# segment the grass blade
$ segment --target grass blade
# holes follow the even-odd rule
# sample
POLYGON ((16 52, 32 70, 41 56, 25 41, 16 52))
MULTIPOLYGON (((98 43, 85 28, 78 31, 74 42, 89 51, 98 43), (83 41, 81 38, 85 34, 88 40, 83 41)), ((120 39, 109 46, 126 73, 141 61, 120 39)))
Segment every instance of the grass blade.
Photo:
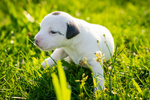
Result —
POLYGON ((133 84, 141 95, 142 91, 137 82, 132 78, 133 84))
POLYGON ((58 61, 57 63, 58 67, 57 65, 59 78, 58 80, 58 76, 57 78, 56 74, 52 73, 51 75, 53 79, 52 81, 55 89, 56 95, 58 100, 70 100, 71 98, 71 89, 67 87, 67 83, 64 71, 62 67, 61 61, 58 61))

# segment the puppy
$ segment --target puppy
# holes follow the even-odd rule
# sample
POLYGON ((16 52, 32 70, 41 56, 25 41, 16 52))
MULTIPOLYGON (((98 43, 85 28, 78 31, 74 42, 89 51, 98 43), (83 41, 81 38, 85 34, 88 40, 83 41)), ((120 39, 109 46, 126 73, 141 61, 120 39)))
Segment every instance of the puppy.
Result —
MULTIPOLYGON (((68 56, 70 56, 68 57, 76 63, 74 64, 80 64, 81 60, 82 62, 85 57, 87 62, 91 67, 95 81, 98 85, 99 90, 103 89, 104 85, 104 74, 102 66, 103 60, 103 55, 106 61, 110 59, 113 54, 114 50, 114 41, 112 36, 108 29, 102 26, 94 24, 91 24, 83 20, 78 19, 73 17, 65 12, 57 11, 58 12, 53 12, 44 17, 40 25, 40 31, 36 34, 35 38, 35 42, 38 47, 42 50, 44 51, 48 51, 56 49, 51 55, 51 56, 55 61, 60 60, 68 56), (100 55, 100 62, 97 61, 94 59, 98 57, 96 55, 100 55), (98 54, 95 55, 96 51, 98 54)), ((50 57, 43 61, 42 66, 46 67, 46 63, 48 63, 49 67, 52 67, 55 63, 50 57)))

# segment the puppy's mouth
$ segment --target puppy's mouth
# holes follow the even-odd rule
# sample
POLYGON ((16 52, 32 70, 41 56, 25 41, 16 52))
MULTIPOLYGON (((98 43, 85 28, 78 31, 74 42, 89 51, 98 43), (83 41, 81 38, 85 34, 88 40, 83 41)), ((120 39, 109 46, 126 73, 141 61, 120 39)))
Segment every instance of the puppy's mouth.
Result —
POLYGON ((40 49, 44 51, 44 48, 39 45, 38 43, 34 42, 34 45, 38 47, 40 49))
POLYGON ((56 48, 53 46, 49 47, 46 45, 39 45, 38 43, 34 42, 34 45, 38 47, 39 49, 43 51, 47 51, 54 50, 56 48), (48 48, 45 48, 46 47, 48 48))
POLYGON ((34 42, 34 45, 42 49, 42 48, 41 45, 40 47, 38 43, 34 42))

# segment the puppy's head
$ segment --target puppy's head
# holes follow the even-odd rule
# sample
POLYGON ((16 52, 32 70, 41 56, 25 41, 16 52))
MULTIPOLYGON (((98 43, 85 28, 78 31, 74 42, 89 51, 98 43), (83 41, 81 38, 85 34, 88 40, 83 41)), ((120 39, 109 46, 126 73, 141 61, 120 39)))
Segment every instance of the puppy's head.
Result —
POLYGON ((57 48, 61 47, 66 46, 66 41, 70 40, 71 39, 80 33, 80 31, 78 27, 74 21, 73 22, 73 17, 66 13, 62 12, 54 12, 50 14, 46 16, 45 16, 41 23, 40 28, 40 30, 35 37, 35 42, 38 47, 42 50, 47 51, 57 48))

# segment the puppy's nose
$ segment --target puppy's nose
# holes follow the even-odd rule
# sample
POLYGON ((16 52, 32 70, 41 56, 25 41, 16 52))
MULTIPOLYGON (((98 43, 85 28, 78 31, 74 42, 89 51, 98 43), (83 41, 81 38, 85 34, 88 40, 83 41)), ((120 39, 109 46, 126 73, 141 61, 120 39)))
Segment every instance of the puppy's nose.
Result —
POLYGON ((35 41, 36 45, 38 45, 38 41, 39 42, 36 38, 35 41))

